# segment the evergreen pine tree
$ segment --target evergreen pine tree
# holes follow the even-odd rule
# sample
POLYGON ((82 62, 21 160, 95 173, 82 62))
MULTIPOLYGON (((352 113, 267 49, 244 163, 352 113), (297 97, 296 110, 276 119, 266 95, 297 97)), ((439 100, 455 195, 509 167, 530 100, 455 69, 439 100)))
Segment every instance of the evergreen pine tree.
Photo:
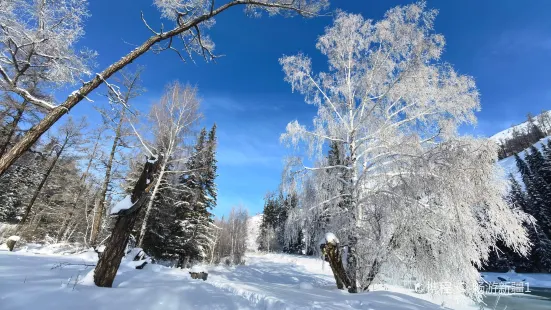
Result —
POLYGON ((190 261, 199 261, 205 259, 208 252, 214 241, 212 237, 215 228, 212 214, 210 210, 216 206, 216 161, 215 157, 216 149, 216 129, 214 125, 208 136, 205 127, 201 130, 191 156, 185 168, 188 172, 181 175, 179 188, 181 193, 177 197, 174 210, 174 220, 169 229, 170 233, 169 250, 172 256, 178 258, 178 266, 183 267, 190 261))
MULTIPOLYGON (((520 184, 513 179, 511 182, 511 198, 514 203, 519 205, 525 212, 531 214, 537 221, 537 225, 530 223, 528 229, 533 246, 529 258, 530 262, 526 264, 526 271, 541 272, 549 272, 551 265, 551 242, 549 236, 550 223, 546 208, 548 204, 545 198, 549 193, 549 189, 541 177, 531 171, 528 164, 517 155, 515 155, 516 162, 526 188, 526 194, 523 193, 520 184)), ((526 156, 529 163, 530 161, 536 172, 539 166, 538 154, 537 149, 526 156)))
POLYGON ((0 177, 0 222, 15 223, 19 222, 24 212, 24 208, 30 200, 34 189, 37 187, 42 175, 41 168, 43 164, 43 160, 42 156, 34 154, 30 152, 26 152, 17 162, 0 177))
POLYGON ((208 196, 206 203, 208 209, 212 210, 216 206, 217 196, 217 189, 216 185, 215 180, 217 176, 217 170, 216 149, 217 145, 216 130, 216 124, 214 124, 210 131, 208 135, 208 139, 206 147, 206 158, 205 163, 206 169, 204 172, 204 184, 206 193, 208 196))

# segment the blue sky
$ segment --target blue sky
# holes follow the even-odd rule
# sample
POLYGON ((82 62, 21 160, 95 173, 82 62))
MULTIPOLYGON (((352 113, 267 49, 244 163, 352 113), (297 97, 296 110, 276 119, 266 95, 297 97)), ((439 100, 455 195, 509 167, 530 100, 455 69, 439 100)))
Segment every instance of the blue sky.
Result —
MULTIPOLYGON (((208 33, 216 44, 216 53, 226 55, 213 63, 206 63, 196 56, 196 64, 182 62, 177 55, 169 51, 159 54, 148 53, 134 63, 146 66, 142 82, 148 91, 134 103, 144 109, 159 97, 166 83, 176 80, 197 85, 203 101, 204 125, 209 126, 216 121, 219 132, 219 175, 218 179, 219 199, 216 215, 226 214, 233 205, 242 204, 253 214, 261 211, 265 192, 276 188, 280 180, 282 160, 288 151, 278 141, 288 122, 297 119, 305 124, 314 114, 313 107, 306 105, 299 94, 293 94, 285 81, 277 59, 285 54, 305 53, 313 58, 314 67, 325 69, 326 61, 315 49, 316 39, 332 21, 330 17, 312 19, 271 17, 247 18, 241 8, 234 8, 217 18, 216 24, 208 33)), ((484 1, 469 0, 465 1, 428 1, 428 6, 440 10, 435 29, 446 37, 447 45, 443 58, 454 65, 459 72, 474 76, 481 94, 482 111, 478 115, 479 123, 476 128, 465 128, 464 132, 479 135, 490 135, 524 119, 528 112, 536 114, 543 109, 550 109, 551 95, 551 1, 540 0, 522 1, 489 0, 484 1)), ((170 22, 161 20, 151 0, 92 0, 89 8, 91 15, 86 24, 86 34, 80 44, 98 51, 98 71, 115 61, 149 37, 150 33, 141 22, 139 11, 143 11, 150 26, 157 28, 164 21, 167 29, 170 22)), ((388 8, 412 1, 350 0, 333 0, 331 10, 338 8, 348 12, 361 13, 365 18, 380 19, 388 8)), ((97 118, 90 104, 83 102, 72 111, 73 115, 89 115, 92 125, 97 118)), ((90 97, 97 101, 102 100, 99 91, 90 97)))

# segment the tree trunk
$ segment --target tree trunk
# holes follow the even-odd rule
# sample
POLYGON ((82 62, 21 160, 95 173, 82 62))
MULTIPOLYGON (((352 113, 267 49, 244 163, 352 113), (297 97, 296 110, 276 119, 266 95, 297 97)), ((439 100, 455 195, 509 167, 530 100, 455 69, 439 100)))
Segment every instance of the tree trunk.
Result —
POLYGON ((119 267, 121 260, 124 255, 124 251, 140 209, 146 201, 146 194, 150 189, 147 180, 154 180, 155 174, 159 167, 159 162, 163 157, 156 160, 152 159, 147 161, 144 166, 142 173, 135 186, 131 195, 131 201, 133 205, 130 209, 119 212, 118 217, 111 235, 108 240, 106 247, 96 267, 94 274, 94 281, 97 286, 104 287, 111 287, 119 267))
POLYGON ((90 243, 92 246, 96 246, 98 236, 99 236, 103 216, 105 212, 105 200, 111 176, 112 167, 118 144, 122 132, 121 128, 124 120, 124 116, 125 110, 123 109, 120 119, 115 132, 115 135, 112 146, 106 169, 105 175, 100 194, 98 204, 96 205, 97 209, 94 215, 91 234, 90 239, 90 243))
POLYGON ((379 272, 380 266, 379 261, 376 259, 375 259, 370 267, 370 268, 366 282, 362 284, 364 285, 363 290, 365 291, 369 290, 369 287, 373 282, 376 276, 379 272))
POLYGON ((143 241, 146 233, 148 220, 150 215, 151 210, 154 202, 154 200, 157 194, 162 181, 163 176, 166 165, 166 163, 163 163, 162 167, 160 170, 159 176, 158 176, 152 193, 149 198, 149 200, 145 214, 143 219, 142 224, 139 235, 139 239, 137 245, 137 247, 142 247, 143 245, 143 241))
MULTIPOLYGON (((350 206, 352 210, 350 230, 348 237, 347 267, 347 271, 349 282, 348 291, 351 293, 357 293, 357 269, 358 271, 356 250, 358 239, 358 232, 361 228, 362 210, 358 202, 357 188, 358 180, 357 162, 356 153, 356 133, 353 129, 350 134, 350 138, 348 165, 351 169, 350 183, 348 189, 350 196, 350 206)), ((350 111, 352 111, 352 107, 350 107, 350 111)))
POLYGON ((124 216, 119 216, 116 222, 111 235, 106 243, 108 244, 99 260, 94 273, 94 281, 97 286, 104 287, 112 287, 112 285, 121 262, 131 231, 138 216, 137 212, 132 213, 132 214, 124 216))
POLYGON ((24 214, 20 222, 20 224, 24 224, 27 220, 33 206, 37 198, 56 164, 68 141, 67 139, 66 139, 61 147, 61 149, 56 154, 54 159, 51 164, 48 168, 46 172, 39 185, 35 191, 32 198, 31 199, 25 210, 24 214))
POLYGON ((339 250, 338 244, 330 242, 322 246, 322 250, 324 254, 325 258, 329 263, 335 279, 338 289, 342 289, 345 287, 350 287, 350 282, 347 275, 342 262, 341 254, 339 250))
POLYGON ((347 273, 349 281, 348 290, 351 293, 358 293, 357 286, 357 268, 358 270, 357 261, 356 247, 357 243, 357 237, 353 236, 349 236, 348 246, 347 259, 347 273))

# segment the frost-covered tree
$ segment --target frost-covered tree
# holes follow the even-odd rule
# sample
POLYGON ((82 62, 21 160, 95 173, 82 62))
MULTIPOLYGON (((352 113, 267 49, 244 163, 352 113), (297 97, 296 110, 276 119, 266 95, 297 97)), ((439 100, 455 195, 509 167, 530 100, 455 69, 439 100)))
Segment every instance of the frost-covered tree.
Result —
POLYGON ((147 148, 154 149, 156 154, 164 154, 159 165, 158 175, 151 188, 151 193, 145 212, 141 227, 137 246, 141 247, 146 233, 150 214, 158 194, 165 187, 175 188, 174 180, 171 176, 179 175, 187 171, 184 165, 189 157, 185 148, 185 140, 192 132, 195 124, 200 120, 201 116, 198 110, 200 102, 197 96, 197 89, 188 85, 184 86, 178 83, 175 83, 168 86, 165 93, 159 102, 152 107, 150 113, 150 119, 154 138, 154 142, 147 148))
POLYGON ((215 224, 217 228, 215 232, 216 240, 215 245, 212 250, 210 261, 211 263, 240 264, 244 262, 243 259, 246 251, 247 229, 247 223, 248 215, 247 210, 240 206, 232 208, 227 218, 222 217, 222 219, 216 220, 215 224))
MULTIPOLYGON (((280 252, 284 250, 285 223, 287 219, 287 211, 282 194, 269 193, 264 197, 265 204, 264 204, 262 221, 260 225, 260 233, 258 237, 259 250, 264 251, 269 251, 280 252)), ((289 243, 295 239, 288 238, 289 243)), ((291 231, 286 233, 292 233, 291 231)))
MULTIPOLYGON (((368 289, 381 273, 391 276, 410 275, 422 281, 448 281, 454 283, 465 282, 468 295, 478 296, 476 285, 479 275, 477 269, 488 257, 491 248, 500 239, 517 252, 527 254, 528 238, 522 223, 526 216, 522 211, 510 209, 503 199, 506 187, 495 164, 496 146, 486 140, 457 136, 457 126, 476 122, 474 112, 479 109, 479 97, 473 78, 456 72, 451 65, 441 61, 445 37, 434 32, 433 26, 437 11, 425 9, 425 2, 390 9, 380 21, 366 20, 359 15, 338 12, 334 22, 318 40, 317 47, 328 59, 328 71, 315 75, 310 59, 302 54, 280 58, 286 80, 298 91, 305 95, 306 102, 315 105, 318 111, 311 128, 293 121, 281 139, 289 145, 306 146, 308 154, 318 159, 314 167, 305 167, 298 162, 297 169, 307 172, 342 168, 348 172, 332 179, 332 184, 343 184, 344 191, 308 208, 320 208, 327 202, 346 201, 345 205, 334 204, 331 220, 341 243, 346 246, 346 262, 351 292, 368 289), (333 142, 343 143, 345 163, 331 166, 321 159, 323 148, 333 142)), ((321 179, 314 179, 312 187, 321 191, 327 174, 321 179)))
POLYGON ((127 116, 128 111, 131 101, 143 93, 143 89, 140 84, 140 76, 143 69, 139 68, 135 72, 121 71, 117 80, 121 83, 122 88, 118 88, 112 87, 108 89, 109 109, 100 109, 103 118, 103 122, 112 134, 109 152, 104 161, 104 175, 98 201, 94 209, 94 215, 90 237, 90 244, 96 247, 98 237, 101 231, 100 227, 103 221, 107 208, 107 197, 109 188, 116 168, 117 156, 127 144, 127 139, 130 133, 127 116))
POLYGON ((149 51, 160 52, 169 50, 177 53, 183 61, 183 54, 191 55, 198 54, 208 60, 214 59, 213 49, 214 45, 204 31, 214 25, 214 17, 234 7, 244 7, 248 14, 257 16, 263 12, 288 16, 297 15, 313 18, 321 10, 328 6, 328 0, 229 0, 223 1, 201 0, 154 0, 154 4, 162 14, 163 18, 168 19, 174 26, 165 30, 161 24, 160 30, 154 30, 142 16, 145 26, 153 33, 150 37, 131 51, 87 81, 57 105, 51 100, 46 100, 34 97, 25 87, 25 73, 38 72, 46 83, 64 84, 73 82, 83 75, 92 72, 88 69, 87 60, 94 54, 86 50, 78 53, 75 44, 83 33, 82 21, 87 14, 87 1, 75 0, 49 1, 19 0, 15 1, 1 1, 0 6, 0 46, 1 52, 0 87, 21 97, 49 111, 41 121, 30 129, 14 147, 0 158, 0 175, 40 138, 47 130, 65 114, 113 75, 149 51), (31 59, 25 58, 30 55, 36 55, 31 59))
POLYGON ((54 87, 76 82, 82 77, 91 74, 89 63, 95 54, 85 49, 77 49, 75 45, 84 33, 83 27, 84 21, 88 14, 86 1, 70 0, 51 1, 47 0, 14 0, 0 2, 0 78, 0 90, 11 93, 32 104, 49 110, 55 106, 49 101, 33 95, 32 89, 37 87, 36 82, 42 87, 54 87))

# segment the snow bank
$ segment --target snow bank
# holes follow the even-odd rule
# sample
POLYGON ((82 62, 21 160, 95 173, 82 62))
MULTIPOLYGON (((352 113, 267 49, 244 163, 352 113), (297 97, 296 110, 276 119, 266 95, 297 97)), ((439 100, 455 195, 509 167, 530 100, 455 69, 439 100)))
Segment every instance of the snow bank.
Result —
POLYGON ((11 236, 6 240, 16 241, 14 242, 16 242, 20 240, 21 238, 18 236, 13 235, 11 236))
POLYGON ((132 201, 131 200, 131 195, 127 195, 125 198, 120 201, 110 209, 110 214, 116 214, 123 210, 125 210, 130 209, 133 205, 132 201))
POLYGON ((92 260, 97 259, 97 254, 91 249, 85 249, 82 244, 78 243, 47 243, 43 244, 37 243, 26 243, 19 248, 16 252, 22 253, 44 255, 75 255, 72 257, 78 257, 87 258, 87 260, 92 260))
POLYGON ((83 278, 81 278, 78 282, 79 285, 90 286, 95 286, 94 279, 94 275, 95 269, 91 269, 83 278))

